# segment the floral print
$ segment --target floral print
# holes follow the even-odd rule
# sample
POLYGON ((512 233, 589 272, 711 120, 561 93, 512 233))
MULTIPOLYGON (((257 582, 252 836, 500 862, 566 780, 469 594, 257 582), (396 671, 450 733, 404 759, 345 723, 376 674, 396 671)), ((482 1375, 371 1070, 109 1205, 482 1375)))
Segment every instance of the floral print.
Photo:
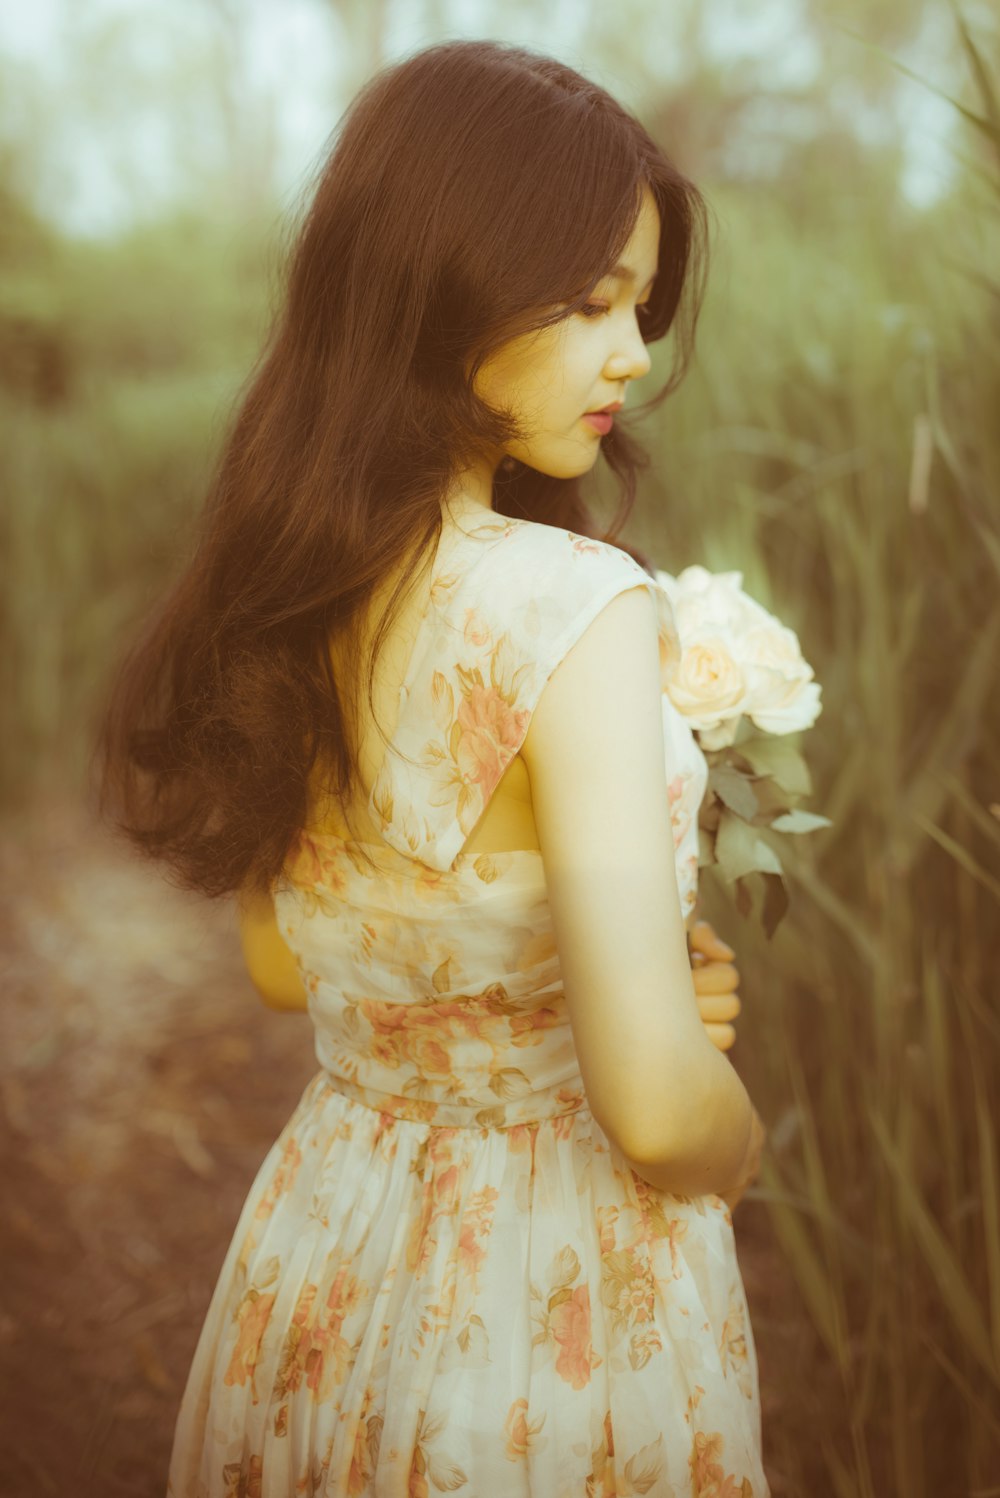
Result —
POLYGON ((612 545, 542 524, 498 516, 470 530, 455 529, 442 535, 432 574, 430 605, 421 623, 402 688, 399 719, 370 798, 369 811, 387 844, 437 871, 449 871, 527 732, 533 708, 556 666, 602 608, 619 592, 643 583, 654 598, 658 618, 666 763, 683 915, 688 916, 696 900, 698 857, 697 812, 707 784, 707 764, 688 724, 666 691, 681 661, 680 640, 666 590, 627 553, 612 545))
MULTIPOLYGON (((635 1174, 592 1117, 577 1064, 538 851, 462 855, 464 842, 521 739, 543 681, 604 602, 649 576, 622 551, 564 532, 496 517, 486 552, 474 555, 469 535, 438 553, 432 608, 411 660, 394 741, 406 753, 375 785, 386 843, 360 846, 331 833, 302 832, 275 891, 275 913, 307 988, 319 1068, 260 1167, 240 1215, 202 1329, 178 1415, 168 1481, 168 1498, 417 1498, 457 1492, 472 1498, 766 1498, 756 1357, 729 1210, 720 1197, 660 1194, 635 1174)), ((705 762, 667 750, 681 897, 697 889, 697 815, 705 762)), ((661 616, 661 659, 670 667, 670 605, 661 616)))

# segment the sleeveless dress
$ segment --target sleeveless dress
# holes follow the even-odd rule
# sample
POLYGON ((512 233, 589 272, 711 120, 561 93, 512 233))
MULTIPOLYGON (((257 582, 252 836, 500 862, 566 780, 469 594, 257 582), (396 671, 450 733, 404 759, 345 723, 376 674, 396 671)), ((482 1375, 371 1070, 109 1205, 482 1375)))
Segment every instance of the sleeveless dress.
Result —
MULTIPOLYGON (((259 1169, 239 1218, 206 1315, 177 1418, 168 1479, 168 1498, 426 1498, 451 1492, 474 1498, 766 1498, 757 1362, 729 1210, 720 1197, 661 1194, 634 1173, 591 1115, 577 1064, 538 850, 463 855, 461 850, 523 737, 545 681, 594 617, 616 594, 644 583, 656 599, 664 683, 680 648, 669 600, 659 584, 620 548, 545 525, 496 515, 478 527, 442 533, 389 747, 368 804, 385 843, 361 845, 333 834, 302 833, 275 888, 276 917, 306 986, 319 1068, 259 1169)), ((694 907, 697 882, 697 813, 708 770, 690 731, 663 691, 666 766, 683 915, 694 907)))

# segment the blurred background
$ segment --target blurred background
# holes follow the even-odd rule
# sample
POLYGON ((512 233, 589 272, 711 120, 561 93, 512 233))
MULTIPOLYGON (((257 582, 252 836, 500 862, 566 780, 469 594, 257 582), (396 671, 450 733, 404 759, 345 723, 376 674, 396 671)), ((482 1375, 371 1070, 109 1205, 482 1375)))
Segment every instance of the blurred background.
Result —
POLYGON ((652 456, 626 536, 672 574, 692 563, 743 573, 745 588, 795 630, 823 688, 823 716, 801 745, 812 771, 806 804, 834 825, 781 847, 792 907, 771 941, 717 879, 703 879, 703 912, 735 948, 743 1006, 733 1059, 770 1131, 761 1178, 736 1211, 736 1234, 760 1363, 766 1461, 774 1496, 1000 1496, 1000 1213, 997 1164, 1000 760, 1000 22, 994 5, 924 0, 556 0, 548 7, 498 0, 40 0, 0 9, 0 619, 6 731, 0 739, 1 1122, 6 1199, 1 1229, 2 1494, 161 1495, 176 1408, 217 1271, 257 1167, 315 1069, 308 1018, 264 1009, 242 969, 233 908, 178 892, 95 824, 89 809, 86 760, 110 662, 179 562, 227 421, 279 294, 282 253, 336 122, 357 87, 382 65, 444 37, 491 36, 549 51, 593 77, 629 106, 707 195, 716 215, 708 293, 690 376, 646 432, 652 456))

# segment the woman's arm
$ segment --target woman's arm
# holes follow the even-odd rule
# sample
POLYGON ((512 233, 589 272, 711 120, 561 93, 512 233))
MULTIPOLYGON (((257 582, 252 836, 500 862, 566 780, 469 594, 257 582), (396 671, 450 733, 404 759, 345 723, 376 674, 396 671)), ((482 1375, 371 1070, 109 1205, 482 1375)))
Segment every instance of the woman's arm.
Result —
POLYGON ((294 955, 282 937, 278 926, 272 896, 241 895, 237 901, 238 919, 243 955, 252 984, 267 1007, 284 1011, 306 1011, 307 996, 294 955))
POLYGON ((730 1186, 744 1157, 750 1121, 750 1099, 736 1073, 707 1036, 697 1004, 674 855, 673 831, 664 783, 664 738, 656 623, 649 591, 632 587, 617 594, 585 629, 545 684, 522 745, 575 1050, 591 1113, 620 1153, 656 1172, 661 1163, 676 1162, 679 1187, 690 1179, 702 1192, 730 1186))

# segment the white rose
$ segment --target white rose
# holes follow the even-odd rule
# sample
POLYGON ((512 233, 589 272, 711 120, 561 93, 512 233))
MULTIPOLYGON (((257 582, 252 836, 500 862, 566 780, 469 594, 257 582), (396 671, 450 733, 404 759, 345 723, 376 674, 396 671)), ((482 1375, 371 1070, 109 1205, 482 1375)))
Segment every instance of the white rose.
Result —
POLYGON ((754 666, 757 681, 753 704, 747 711, 754 724, 763 731, 778 734, 797 732, 811 726, 821 712, 820 685, 814 681, 814 670, 803 658, 796 633, 770 616, 766 623, 753 626, 746 634, 743 646, 747 658, 754 666))
POLYGON ((658 570, 655 578, 671 602, 681 646, 681 656, 671 673, 666 687, 671 700, 693 730, 699 731, 702 748, 718 749, 733 742, 741 715, 747 712, 749 683, 739 659, 737 643, 744 618, 741 572, 713 574, 697 564, 685 569, 677 578, 658 570))
POLYGON ((688 632, 693 634, 706 624, 726 629, 743 621, 746 602, 751 602, 742 591, 742 571, 713 574, 699 565, 691 565, 675 578, 662 570, 655 573, 656 579, 672 604, 680 629, 683 621, 688 632))
POLYGON ((740 718, 747 715, 760 730, 776 733, 790 733, 809 726, 818 715, 820 687, 813 680, 813 670, 803 658, 796 635, 742 590, 742 571, 713 574, 694 564, 676 577, 659 570, 655 578, 671 603, 682 654, 671 673, 666 688, 675 707, 699 733, 702 747, 710 750, 727 747, 734 741, 740 718))

